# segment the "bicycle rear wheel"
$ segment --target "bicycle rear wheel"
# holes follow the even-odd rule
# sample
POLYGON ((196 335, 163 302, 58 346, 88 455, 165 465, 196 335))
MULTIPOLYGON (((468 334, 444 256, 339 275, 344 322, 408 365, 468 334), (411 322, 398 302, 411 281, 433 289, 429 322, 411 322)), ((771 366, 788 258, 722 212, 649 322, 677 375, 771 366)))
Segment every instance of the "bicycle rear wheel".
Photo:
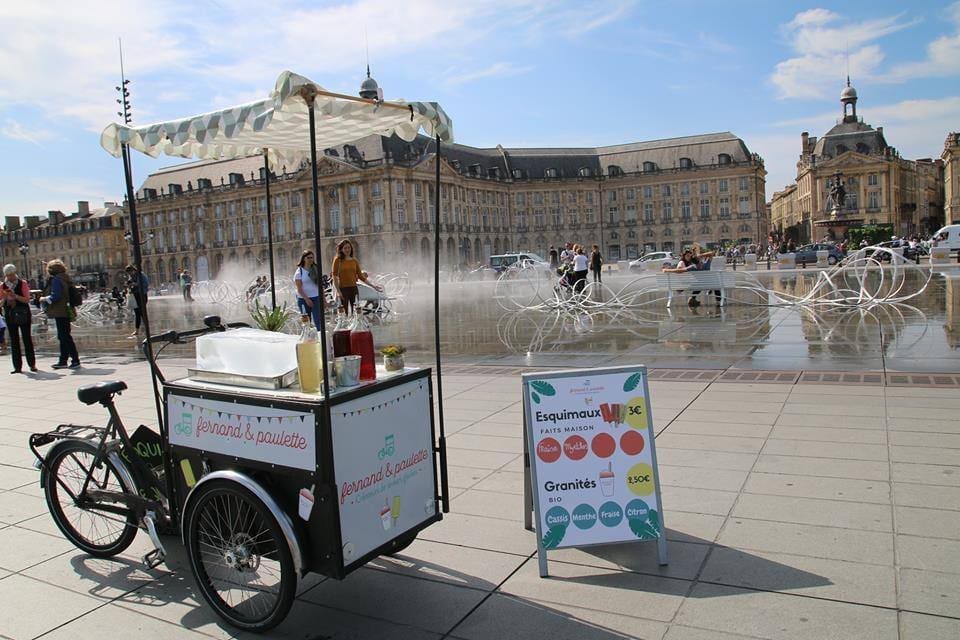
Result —
POLYGON ((217 614, 236 627, 249 631, 261 632, 276 626, 287 616, 295 595, 297 579, 291 551, 276 519, 263 502, 247 489, 232 481, 214 480, 199 487, 185 518, 185 536, 189 561, 201 593, 217 614))
MULTIPOLYGON (((77 440, 64 440, 53 448, 47 455, 42 474, 46 500, 50 513, 58 527, 67 539, 81 550, 96 557, 109 557, 120 553, 130 546, 138 532, 136 514, 127 509, 125 515, 97 510, 96 506, 79 506, 78 499, 88 472, 92 466, 97 454, 97 447, 90 443, 77 440)), ((88 488, 120 493, 131 493, 121 480, 116 466, 108 459, 104 459, 98 468, 94 468, 88 488)))

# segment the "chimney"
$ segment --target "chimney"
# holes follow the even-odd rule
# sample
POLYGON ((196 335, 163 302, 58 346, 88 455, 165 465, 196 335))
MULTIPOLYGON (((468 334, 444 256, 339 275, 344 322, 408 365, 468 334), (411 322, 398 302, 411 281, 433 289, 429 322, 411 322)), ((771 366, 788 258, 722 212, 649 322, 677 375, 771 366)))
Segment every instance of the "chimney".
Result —
POLYGON ((33 228, 37 226, 42 222, 40 216, 32 215, 30 216, 24 216, 25 227, 29 229, 33 228))
POLYGON ((805 131, 801 133, 802 149, 802 153, 806 155, 807 151, 809 142, 809 133, 805 131))
POLYGON ((48 216, 50 223, 54 225, 58 225, 62 223, 65 217, 61 211, 57 210, 48 211, 48 216))
POLYGON ((14 231, 20 228, 21 222, 19 216, 5 216, 5 230, 8 232, 14 231))
POLYGON ((882 126, 878 126, 877 129, 877 131, 882 137, 883 133, 883 128, 882 126))
POLYGON ((90 214, 89 205, 89 201, 78 201, 77 204, 78 209, 78 213, 82 216, 86 216, 90 214))

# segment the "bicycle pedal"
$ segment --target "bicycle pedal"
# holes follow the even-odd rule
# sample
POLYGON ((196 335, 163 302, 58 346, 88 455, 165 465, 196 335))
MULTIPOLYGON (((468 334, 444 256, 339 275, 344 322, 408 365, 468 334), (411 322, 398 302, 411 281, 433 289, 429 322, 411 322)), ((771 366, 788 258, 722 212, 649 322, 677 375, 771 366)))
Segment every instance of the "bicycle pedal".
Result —
POLYGON ((165 561, 165 553, 159 549, 154 549, 143 555, 142 561, 148 570, 154 569, 165 561))

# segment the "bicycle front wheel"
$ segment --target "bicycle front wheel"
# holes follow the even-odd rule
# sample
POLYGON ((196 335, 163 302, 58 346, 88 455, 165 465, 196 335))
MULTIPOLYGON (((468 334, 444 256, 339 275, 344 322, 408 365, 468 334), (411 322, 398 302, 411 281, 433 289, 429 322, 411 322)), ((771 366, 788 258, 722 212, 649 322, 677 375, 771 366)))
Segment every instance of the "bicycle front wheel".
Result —
POLYGON ((93 466, 98 450, 94 444, 78 440, 64 440, 53 448, 47 456, 43 470, 43 482, 47 504, 52 517, 64 536, 78 548, 95 557, 110 557, 120 553, 130 546, 138 532, 136 515, 129 509, 123 515, 98 509, 98 504, 88 504, 80 494, 88 474, 92 470, 87 488, 116 493, 131 493, 121 480, 116 466, 108 459, 103 459, 98 467, 93 466))
POLYGON ((201 593, 216 613, 232 625, 248 631, 261 632, 276 626, 286 617, 294 599, 297 580, 291 552, 275 517, 261 500, 244 487, 227 480, 213 480, 198 487, 185 521, 186 541, 189 561, 201 593))

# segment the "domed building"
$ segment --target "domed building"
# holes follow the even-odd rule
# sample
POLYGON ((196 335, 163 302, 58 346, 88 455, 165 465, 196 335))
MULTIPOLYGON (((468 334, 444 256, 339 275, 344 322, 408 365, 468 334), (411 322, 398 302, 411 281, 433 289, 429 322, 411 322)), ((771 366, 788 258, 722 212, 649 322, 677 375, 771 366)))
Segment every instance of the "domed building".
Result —
POLYGON ((942 161, 926 159, 913 161, 901 158, 895 147, 888 144, 882 127, 873 127, 857 115, 858 95, 849 78, 841 93, 842 117, 820 138, 812 137, 806 132, 801 133, 801 152, 797 165, 796 183, 774 194, 771 204, 771 229, 803 243, 828 236, 840 238, 851 228, 866 225, 885 225, 892 235, 902 236, 934 230, 943 221, 942 161))

